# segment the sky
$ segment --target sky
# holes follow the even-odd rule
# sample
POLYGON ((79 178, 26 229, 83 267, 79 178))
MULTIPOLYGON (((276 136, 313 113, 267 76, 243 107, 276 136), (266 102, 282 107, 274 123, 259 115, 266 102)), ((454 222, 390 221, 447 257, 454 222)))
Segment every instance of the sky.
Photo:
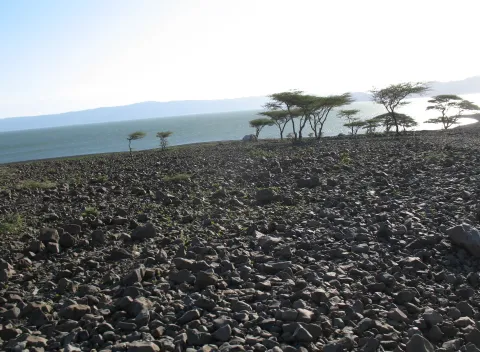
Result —
POLYGON ((404 0, 397 2, 381 0, 70 0, 2 0, 0 4, 0 118, 7 117, 58 113, 107 106, 125 105, 145 101, 163 101, 197 99, 220 99, 264 95, 297 88, 315 94, 334 94, 349 91, 360 91, 406 81, 445 81, 461 79, 480 74, 477 51, 470 48, 477 43, 479 4, 474 0, 404 0))

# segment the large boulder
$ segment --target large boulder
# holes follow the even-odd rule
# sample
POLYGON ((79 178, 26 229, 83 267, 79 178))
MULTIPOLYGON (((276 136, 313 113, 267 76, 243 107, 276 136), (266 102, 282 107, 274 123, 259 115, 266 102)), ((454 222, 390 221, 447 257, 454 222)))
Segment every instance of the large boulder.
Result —
POLYGON ((457 245, 464 248, 476 257, 480 257, 480 231, 473 227, 467 224, 462 224, 449 228, 446 232, 452 242, 457 245))
POLYGON ((242 139, 242 141, 247 142, 256 142, 258 139, 255 135, 251 134, 249 135, 245 135, 242 139))
POLYGON ((157 231, 156 233, 156 229, 152 223, 147 223, 146 225, 137 227, 133 232, 131 236, 132 240, 143 240, 156 237, 157 231))

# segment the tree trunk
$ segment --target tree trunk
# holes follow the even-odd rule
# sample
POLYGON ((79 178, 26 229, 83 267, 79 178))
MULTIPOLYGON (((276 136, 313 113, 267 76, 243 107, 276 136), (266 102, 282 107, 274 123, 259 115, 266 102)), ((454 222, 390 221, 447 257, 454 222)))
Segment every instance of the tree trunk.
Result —
POLYGON ((392 110, 391 115, 392 119, 395 125, 396 130, 396 134, 398 135, 400 134, 398 121, 397 120, 395 116, 395 114, 392 110))
POLYGON ((132 153, 131 142, 131 140, 129 140, 129 149, 130 153, 132 153))
POLYGON ((293 133, 294 135, 294 139, 297 140, 297 136, 296 129, 293 117, 291 120, 292 124, 293 133))

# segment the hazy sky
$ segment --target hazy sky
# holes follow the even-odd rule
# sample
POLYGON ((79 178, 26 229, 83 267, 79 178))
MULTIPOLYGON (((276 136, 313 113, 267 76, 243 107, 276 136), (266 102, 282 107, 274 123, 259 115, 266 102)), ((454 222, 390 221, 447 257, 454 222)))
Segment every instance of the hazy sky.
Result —
POLYGON ((470 48, 478 44, 478 0, 404 0, 400 1, 378 0, 78 0, 2 0, 0 4, 0 117, 45 114, 153 100, 213 99, 260 95, 296 88, 319 94, 324 94, 363 90, 408 80, 456 80, 480 74, 478 51, 470 48))

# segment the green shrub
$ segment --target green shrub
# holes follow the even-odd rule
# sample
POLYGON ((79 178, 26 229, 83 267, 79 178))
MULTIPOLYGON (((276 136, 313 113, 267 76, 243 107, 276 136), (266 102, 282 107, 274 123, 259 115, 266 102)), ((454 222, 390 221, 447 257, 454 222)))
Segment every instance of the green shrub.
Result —
POLYGON ((8 233, 13 234, 17 234, 23 230, 25 226, 24 220, 22 216, 18 214, 14 213, 16 214, 8 214, 0 218, 0 234, 4 234, 8 233))
POLYGON ((86 207, 83 212, 82 215, 83 217, 87 217, 91 216, 95 217, 99 215, 99 211, 94 207, 86 207))

